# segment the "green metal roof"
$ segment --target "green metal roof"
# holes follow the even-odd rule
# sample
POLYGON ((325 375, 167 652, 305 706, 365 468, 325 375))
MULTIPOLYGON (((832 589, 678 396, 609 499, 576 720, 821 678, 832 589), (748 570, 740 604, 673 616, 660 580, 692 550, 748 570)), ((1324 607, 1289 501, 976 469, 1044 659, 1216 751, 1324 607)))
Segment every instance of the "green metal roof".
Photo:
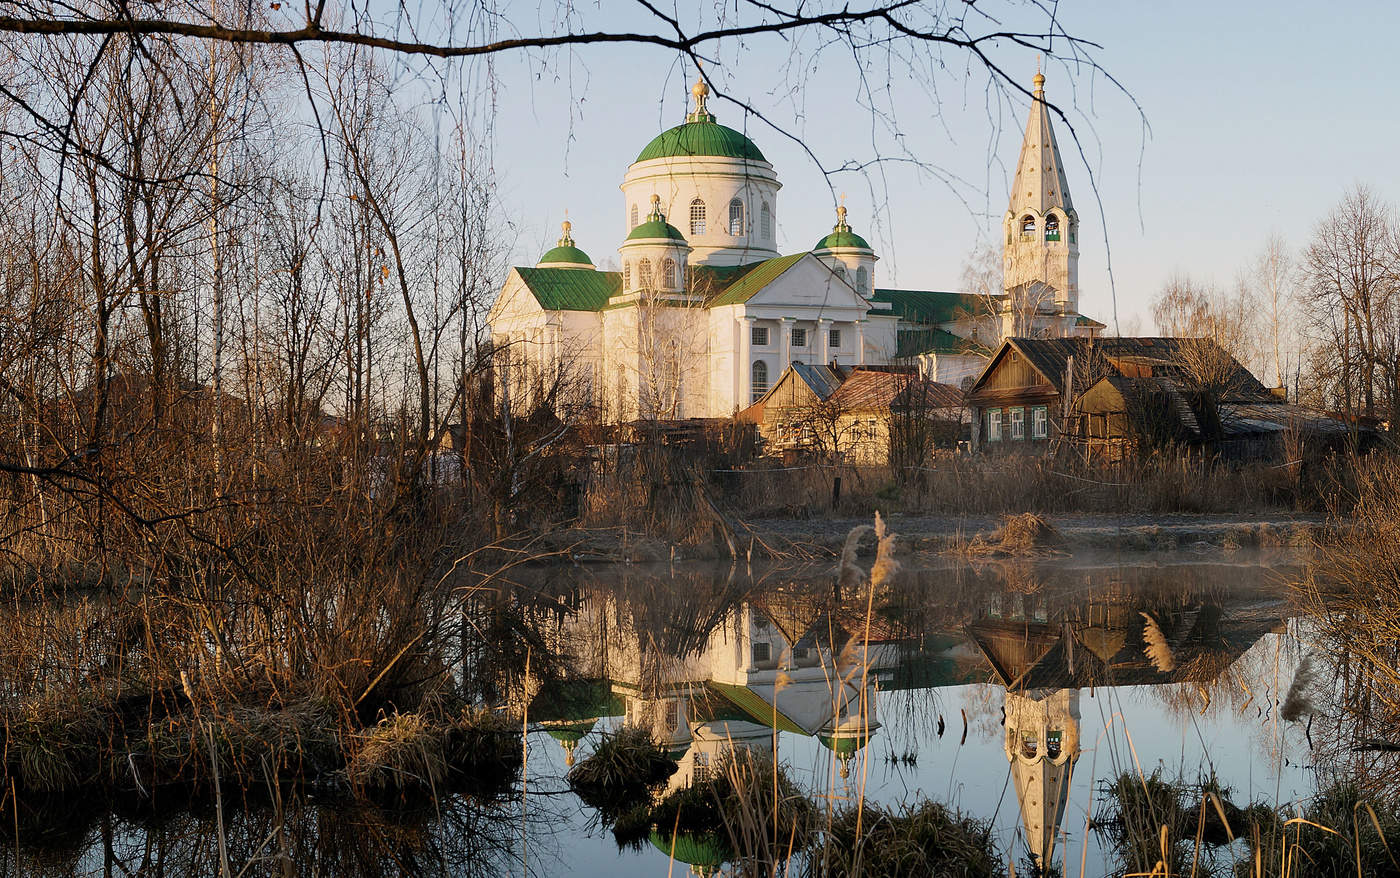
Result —
POLYGON ((609 298, 621 290, 622 277, 620 272, 589 271, 563 268, 517 267, 517 271, 541 306, 548 310, 599 311, 606 305, 609 298))
POLYGON ((818 250, 838 248, 855 248, 867 250, 873 250, 864 238, 846 229, 845 231, 833 231, 817 243, 813 250, 818 250))
POLYGON ((768 284, 773 281, 808 254, 800 253, 766 260, 755 264, 740 276, 721 293, 707 304, 711 307, 745 303, 768 284))
POLYGON ((627 236, 627 240, 648 239, 654 239, 663 238, 685 242, 685 238, 680 231, 663 219, 649 219, 634 228, 627 236))
POLYGON ((546 252, 539 261, 541 264, 558 263, 569 263, 593 265, 591 259, 579 248, 569 245, 555 247, 546 252))
POLYGON ((652 140, 637 157, 636 162, 662 158, 692 156, 739 158, 756 161, 767 161, 758 148, 745 134, 712 121, 690 121, 665 131, 652 140))
POLYGON ((849 757, 865 746, 871 736, 867 730, 863 730, 853 735, 843 734, 823 734, 818 736, 819 742, 840 757, 849 757))
POLYGON ((950 354, 973 353, 978 352, 978 347, 971 341, 939 328, 930 329, 898 330, 895 359, 907 358, 930 353, 950 354))
POLYGON ((749 688, 735 685, 711 681, 708 685, 746 713, 750 719, 760 724, 782 731, 804 735, 808 732, 780 710, 775 711, 775 707, 749 688))
POLYGON ((955 321, 985 312, 988 307, 987 299, 979 294, 935 291, 876 289, 871 297, 873 302, 886 302, 891 304, 893 313, 909 323, 933 325, 955 321))

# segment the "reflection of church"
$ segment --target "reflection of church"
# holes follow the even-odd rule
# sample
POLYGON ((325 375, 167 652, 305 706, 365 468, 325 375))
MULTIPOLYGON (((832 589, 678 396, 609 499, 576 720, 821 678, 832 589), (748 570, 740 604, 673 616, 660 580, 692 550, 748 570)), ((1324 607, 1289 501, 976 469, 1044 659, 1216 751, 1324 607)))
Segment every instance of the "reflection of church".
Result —
MULTIPOLYGON (((791 363, 811 366, 914 363, 931 380, 954 385, 980 372, 987 354, 1005 337, 1093 336, 1103 325, 1078 313, 1078 221, 1044 97, 1044 77, 1037 72, 1027 125, 1003 222, 1002 288, 972 293, 884 288, 877 283, 878 253, 852 226, 843 204, 835 224, 810 250, 779 254, 779 182, 777 171, 747 134, 720 124, 707 105, 709 90, 702 80, 694 85, 694 106, 682 124, 658 134, 638 155, 623 174, 618 270, 600 270, 578 244, 567 220, 557 244, 532 265, 512 268, 488 316, 494 344, 503 349, 520 393, 527 392, 530 376, 566 372, 588 387, 613 419, 727 417, 762 397, 791 363)), ((789 218, 788 229, 816 224, 811 217, 789 218)))
POLYGON ((585 601, 568 627, 577 632, 605 631, 603 648, 580 657, 579 680, 571 685, 579 695, 572 717, 559 707, 570 699, 553 697, 531 708, 533 718, 562 743, 572 762, 574 749, 603 716, 620 717, 622 724, 646 729, 678 764, 665 793, 688 785, 738 746, 772 754, 776 732, 815 738, 833 756, 835 770, 842 778, 880 726, 877 716, 878 679, 894 661, 894 644, 873 640, 867 647, 852 632, 861 629, 823 606, 799 596, 768 597, 760 603, 746 599, 724 609, 683 649, 669 649, 653 635, 617 621, 627 617, 629 606, 602 594, 585 601))

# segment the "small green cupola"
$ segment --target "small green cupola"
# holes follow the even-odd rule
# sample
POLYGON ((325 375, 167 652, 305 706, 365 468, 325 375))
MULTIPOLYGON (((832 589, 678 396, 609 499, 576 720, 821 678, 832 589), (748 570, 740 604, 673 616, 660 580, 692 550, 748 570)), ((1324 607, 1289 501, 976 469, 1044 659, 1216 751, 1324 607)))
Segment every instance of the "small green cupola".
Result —
POLYGON ((562 234, 555 247, 547 251, 540 259, 536 267, 543 268, 555 268, 596 270, 594 264, 584 251, 576 247, 571 234, 572 223, 566 219, 562 222, 562 234))
POLYGON ((847 212, 842 195, 842 202, 837 209, 837 221, 831 232, 818 242, 812 252, 832 269, 836 275, 847 282, 862 296, 869 297, 873 290, 874 264, 878 259, 873 250, 864 238, 852 231, 847 221, 847 212))
POLYGON ((619 248, 623 271, 622 296, 646 292, 681 295, 686 287, 687 264, 691 248, 683 234, 668 222, 661 209, 659 196, 654 193, 651 197, 651 210, 645 221, 634 228, 619 248))

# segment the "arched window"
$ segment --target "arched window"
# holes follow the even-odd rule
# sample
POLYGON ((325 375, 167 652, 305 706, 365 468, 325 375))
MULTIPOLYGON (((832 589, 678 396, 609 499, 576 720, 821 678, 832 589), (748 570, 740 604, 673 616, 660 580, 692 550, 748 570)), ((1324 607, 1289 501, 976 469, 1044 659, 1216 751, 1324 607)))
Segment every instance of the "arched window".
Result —
POLYGON ((756 402, 767 392, 769 385, 768 367, 764 361, 758 359, 752 364, 751 373, 751 401, 756 402))
POLYGON ((1060 239, 1060 229, 1059 218, 1057 214, 1051 213, 1046 217, 1045 232, 1045 240, 1048 242, 1058 242, 1060 239))
POLYGON ((760 234, 764 239, 768 239, 772 237, 772 215, 770 207, 767 202, 763 202, 761 206, 760 217, 760 234))
POLYGON ((660 286, 664 289, 673 289, 677 286, 675 277, 676 271, 676 265, 673 259, 667 258, 662 262, 660 286))
POLYGON ((696 198, 690 204, 689 214, 691 235, 703 235, 706 231, 706 210, 704 202, 700 198, 696 198))
POLYGON ((856 288, 859 293, 863 295, 867 295, 869 291, 869 274, 866 267, 861 266, 857 268, 856 277, 856 288))
POLYGON ((632 290, 632 267, 630 262, 626 262, 624 265, 624 290, 632 290))
POLYGON ((637 205, 633 204, 630 209, 630 228, 635 229, 639 224, 639 210, 637 205))
POLYGON ((1036 223, 1035 218, 1031 215, 1025 215, 1021 221, 1021 232, 1023 237, 1032 237, 1036 230, 1036 223))
POLYGON ((638 287, 644 289, 649 289, 653 286, 652 268, 650 260, 645 257, 638 262, 638 287))
POLYGON ((732 236, 740 236, 744 234, 744 204, 740 199, 736 198, 729 203, 729 234, 732 236))
POLYGON ((837 276, 843 280, 845 280, 847 275, 846 265, 838 262, 835 267, 834 270, 837 276))

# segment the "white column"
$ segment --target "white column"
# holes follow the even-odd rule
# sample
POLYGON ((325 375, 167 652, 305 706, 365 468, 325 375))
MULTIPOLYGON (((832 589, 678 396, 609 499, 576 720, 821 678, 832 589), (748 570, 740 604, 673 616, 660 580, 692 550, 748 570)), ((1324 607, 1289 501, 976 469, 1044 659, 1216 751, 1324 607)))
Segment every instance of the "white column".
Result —
POLYGON ((864 331, 867 320, 863 319, 854 320, 855 338, 857 349, 857 364, 865 365, 865 354, 864 331))
POLYGON ((742 410, 750 405, 752 400, 751 383, 752 372, 751 367, 751 345, 753 318, 748 316, 742 316, 738 321, 740 334, 736 365, 736 374, 738 393, 736 402, 738 408, 742 410))
POLYGON ((830 361, 830 351, 829 344, 831 323, 830 319, 822 318, 817 321, 817 325, 819 360, 821 365, 829 365, 830 361))
MULTIPOLYGON (((792 361, 791 351, 792 331, 796 318, 785 317, 780 319, 780 360, 777 371, 780 375, 792 361)), ((777 378, 775 375, 772 381, 776 382, 777 378)))

